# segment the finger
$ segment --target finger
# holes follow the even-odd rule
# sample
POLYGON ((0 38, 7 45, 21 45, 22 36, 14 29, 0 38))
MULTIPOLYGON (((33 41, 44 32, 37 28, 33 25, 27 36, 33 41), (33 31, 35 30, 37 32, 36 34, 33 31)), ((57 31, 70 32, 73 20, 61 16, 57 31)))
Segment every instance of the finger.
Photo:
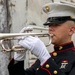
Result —
POLYGON ((27 49, 31 49, 31 42, 30 42, 27 40, 21 40, 21 42, 20 40, 18 44, 22 46, 27 49))
POLYGON ((25 27, 19 32, 22 33, 26 30, 26 27, 25 27))

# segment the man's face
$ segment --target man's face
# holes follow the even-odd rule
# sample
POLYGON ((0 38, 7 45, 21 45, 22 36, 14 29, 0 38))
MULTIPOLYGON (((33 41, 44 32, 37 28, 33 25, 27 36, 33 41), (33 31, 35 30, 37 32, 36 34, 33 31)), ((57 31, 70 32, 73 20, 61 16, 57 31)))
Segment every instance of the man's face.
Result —
POLYGON ((65 23, 61 24, 56 24, 58 25, 54 24, 49 26, 49 33, 52 34, 53 34, 52 39, 52 44, 56 45, 60 45, 68 42, 71 41, 71 36, 69 35, 70 33, 70 27, 66 24, 68 23, 65 23))

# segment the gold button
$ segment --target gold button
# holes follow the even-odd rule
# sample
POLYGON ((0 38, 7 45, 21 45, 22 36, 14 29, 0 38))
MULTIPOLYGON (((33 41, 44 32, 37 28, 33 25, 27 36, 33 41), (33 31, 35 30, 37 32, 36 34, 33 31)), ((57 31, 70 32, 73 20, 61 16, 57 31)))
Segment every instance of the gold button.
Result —
POLYGON ((53 56, 57 56, 57 53, 55 52, 54 51, 53 56))
POLYGON ((46 64, 46 68, 49 68, 50 67, 49 64, 46 64))
POLYGON ((57 71, 55 69, 53 73, 56 74, 57 74, 57 71))

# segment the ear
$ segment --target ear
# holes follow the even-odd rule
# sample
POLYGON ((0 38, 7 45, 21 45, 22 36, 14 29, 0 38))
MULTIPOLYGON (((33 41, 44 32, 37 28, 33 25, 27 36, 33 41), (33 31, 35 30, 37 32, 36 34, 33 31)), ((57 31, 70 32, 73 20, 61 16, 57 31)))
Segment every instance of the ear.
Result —
POLYGON ((71 26, 69 31, 69 35, 73 35, 71 34, 75 33, 75 26, 71 26))

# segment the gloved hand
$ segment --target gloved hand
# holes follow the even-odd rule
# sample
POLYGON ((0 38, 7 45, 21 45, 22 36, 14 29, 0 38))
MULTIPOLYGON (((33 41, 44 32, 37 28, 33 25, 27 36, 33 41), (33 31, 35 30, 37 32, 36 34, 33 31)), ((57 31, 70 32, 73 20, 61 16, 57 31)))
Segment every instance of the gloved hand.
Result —
MULTIPOLYGON (((25 59, 26 52, 27 50, 19 52, 14 52, 14 60, 21 61, 25 59)), ((27 33, 27 32, 32 30, 32 27, 25 27, 19 32, 22 33, 27 33)), ((26 37, 24 36, 18 38, 19 40, 18 39, 18 43, 19 41, 20 40, 22 40, 26 37)))
POLYGON ((38 37, 27 36, 29 37, 24 38, 26 39, 20 40, 18 44, 24 47, 25 48, 26 48, 32 52, 35 56, 37 56, 41 63, 41 66, 44 62, 45 64, 45 61, 51 57, 44 44, 38 37))
POLYGON ((26 52, 26 51, 21 52, 23 51, 19 52, 14 52, 14 60, 19 61, 25 60, 26 52))

